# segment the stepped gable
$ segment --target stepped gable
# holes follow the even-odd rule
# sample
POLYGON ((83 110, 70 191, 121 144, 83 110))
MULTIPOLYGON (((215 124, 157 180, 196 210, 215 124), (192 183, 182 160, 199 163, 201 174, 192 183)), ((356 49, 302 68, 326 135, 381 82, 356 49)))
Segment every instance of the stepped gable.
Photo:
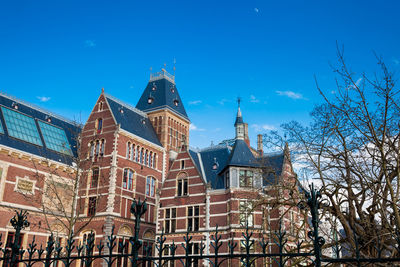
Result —
POLYGON ((166 108, 178 114, 183 117, 189 121, 189 119, 175 84, 174 80, 174 76, 170 75, 164 70, 158 73, 152 74, 150 80, 147 85, 136 106, 136 108, 145 112, 149 112, 166 108))
POLYGON ((162 147, 162 145, 159 140, 153 127, 150 120, 148 119, 147 114, 128 104, 105 93, 106 100, 115 119, 117 124, 119 124, 121 128, 152 143, 162 147))
POLYGON ((277 152, 279 153, 275 153, 265 154, 259 158, 260 163, 263 167, 264 171, 263 176, 263 186, 273 185, 278 184, 283 170, 284 160, 285 160, 285 156, 284 152, 277 152))
MULTIPOLYGON (((73 157, 77 157, 77 144, 76 146, 77 137, 81 131, 81 128, 78 124, 46 110, 5 94, 0 94, 0 103, 1 107, 0 118, 1 123, 0 138, 0 144, 9 147, 32 154, 48 159, 67 164, 72 164, 73 157), (56 150, 57 142, 53 143, 46 141, 54 141, 50 132, 44 133, 40 124, 55 130, 59 133, 65 132, 65 136, 67 140, 62 146, 65 146, 64 153, 56 150), (11 110, 18 113, 9 113, 20 117, 9 116, 9 120, 17 123, 14 127, 13 134, 10 133, 5 118, 4 112, 9 112, 11 110), (34 118, 34 124, 31 123, 34 118), (21 114, 26 116, 19 116, 21 114)), ((61 144, 60 138, 58 144, 61 144)))
POLYGON ((224 188, 224 183, 223 174, 220 173, 226 165, 228 161, 230 153, 230 147, 225 145, 218 145, 203 149, 199 151, 189 150, 190 154, 193 159, 195 163, 197 168, 205 178, 206 182, 210 184, 212 189, 220 189, 224 188))

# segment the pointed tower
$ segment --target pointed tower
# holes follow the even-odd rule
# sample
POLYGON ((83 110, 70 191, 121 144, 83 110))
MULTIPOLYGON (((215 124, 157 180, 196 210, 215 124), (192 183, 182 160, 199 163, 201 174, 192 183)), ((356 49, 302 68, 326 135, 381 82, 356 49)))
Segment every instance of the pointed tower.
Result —
POLYGON ((167 72, 164 68, 161 71, 150 75, 150 79, 143 93, 136 106, 136 108, 145 112, 151 121, 159 139, 162 144, 169 152, 170 161, 174 159, 183 144, 189 144, 189 126, 190 122, 182 102, 175 84, 175 77, 167 72))
POLYGON ((240 107, 241 98, 238 98, 238 109, 236 119, 234 126, 235 126, 235 130, 236 134, 235 139, 240 140, 244 140, 249 147, 250 147, 250 143, 248 135, 248 124, 243 121, 242 115, 240 107))

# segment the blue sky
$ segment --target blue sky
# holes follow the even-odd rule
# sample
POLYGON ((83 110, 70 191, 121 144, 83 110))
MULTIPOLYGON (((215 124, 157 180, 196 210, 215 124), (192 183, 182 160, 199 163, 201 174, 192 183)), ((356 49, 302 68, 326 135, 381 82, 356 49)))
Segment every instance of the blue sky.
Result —
POLYGON ((336 41, 344 45, 346 58, 356 72, 373 73, 377 67, 373 52, 383 56, 388 65, 396 72, 400 67, 400 24, 399 15, 400 5, 397 1, 157 1, 0 1, 0 90, 70 118, 85 121, 103 87, 107 93, 135 105, 148 81, 151 66, 154 72, 159 71, 165 63, 170 73, 176 59, 176 84, 192 123, 190 144, 195 147, 204 147, 234 136, 234 123, 237 105, 236 98, 241 97, 244 120, 248 123, 251 142, 255 145, 256 135, 290 120, 309 121, 309 113, 314 105, 322 100, 315 89, 314 74, 326 93, 335 90, 334 74, 330 65, 336 61, 336 41))

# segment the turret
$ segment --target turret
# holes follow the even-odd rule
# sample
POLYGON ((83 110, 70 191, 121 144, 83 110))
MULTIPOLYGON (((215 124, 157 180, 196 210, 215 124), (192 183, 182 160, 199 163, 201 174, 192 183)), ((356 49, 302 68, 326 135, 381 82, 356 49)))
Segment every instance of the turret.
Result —
POLYGON ((240 103, 241 101, 239 97, 238 100, 238 109, 236 118, 234 126, 235 126, 235 130, 236 134, 235 139, 240 140, 244 140, 249 147, 250 145, 250 143, 248 135, 248 124, 243 121, 242 115, 240 107, 240 103))

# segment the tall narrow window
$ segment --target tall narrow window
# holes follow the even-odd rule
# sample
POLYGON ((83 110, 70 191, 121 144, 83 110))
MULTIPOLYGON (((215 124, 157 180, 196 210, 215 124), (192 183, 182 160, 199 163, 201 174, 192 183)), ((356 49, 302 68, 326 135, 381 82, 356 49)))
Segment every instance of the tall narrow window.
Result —
POLYGON ((91 188, 96 188, 98 186, 99 176, 99 168, 96 167, 92 169, 92 175, 91 184, 91 188))
POLYGON ((176 229, 176 208, 169 208, 165 209, 165 219, 164 223, 165 233, 174 233, 176 229))
POLYGON ((149 155, 149 167, 153 167, 153 152, 150 152, 149 155))
POLYGON ((92 158, 94 155, 95 146, 93 141, 91 142, 90 143, 90 157, 92 158))
POLYGON ((146 150, 145 153, 144 165, 148 165, 148 150, 146 150))
POLYGON ((131 160, 134 160, 135 158, 135 153, 136 155, 135 151, 136 153, 135 148, 136 150, 135 144, 132 144, 131 153, 131 160))
POLYGON ((141 149, 140 158, 140 163, 143 164, 144 162, 144 148, 141 149))
POLYGON ((181 169, 184 169, 185 167, 185 161, 183 160, 181 160, 181 169))
POLYGON ((187 225, 188 231, 197 231, 199 230, 200 218, 199 210, 200 210, 199 206, 194 206, 192 207, 188 207, 187 220, 187 225))
POLYGON ((102 111, 103 109, 103 102, 100 102, 99 105, 98 111, 102 111))
POLYGON ((102 129, 102 125, 103 123, 101 118, 100 117, 97 121, 97 133, 101 133, 102 129))
POLYGON ((95 157, 99 156, 100 148, 100 143, 98 139, 96 142, 95 156, 97 156, 95 157))
POLYGON ((129 142, 127 142, 126 151, 126 158, 129 159, 130 159, 131 151, 131 143, 129 142))
POLYGON ((239 179, 240 187, 252 187, 253 185, 253 171, 247 170, 240 170, 239 175, 239 179))
POLYGON ((105 152, 105 139, 103 139, 102 138, 101 143, 100 155, 103 156, 105 152))
POLYGON ((139 162, 140 158, 139 156, 140 152, 140 147, 138 146, 136 146, 135 157, 135 161, 138 162, 139 162))
POLYGON ((96 212, 96 197, 89 197, 88 210, 87 215, 90 216, 94 216, 96 212))
POLYGON ((177 188, 177 196, 184 196, 188 195, 188 179, 178 179, 177 188))
POLYGON ((133 178, 134 174, 133 170, 129 169, 124 169, 123 178, 123 188, 125 189, 132 190, 133 188, 133 178))
POLYGON ((153 166, 151 167, 156 168, 156 153, 154 153, 153 156, 153 166))
POLYGON ((240 215, 239 214, 240 220, 240 225, 244 227, 250 226, 249 227, 253 226, 253 206, 251 202, 244 200, 245 201, 240 201, 239 209, 240 215))
POLYGON ((151 176, 147 176, 146 181, 146 196, 154 197, 155 193, 155 186, 156 182, 155 178, 151 176))
MULTIPOLYGON (((192 255, 199 255, 200 253, 200 244, 198 243, 190 243, 188 248, 189 250, 189 254, 192 255)), ((193 258, 195 259, 192 259, 191 267, 198 267, 199 265, 199 259, 197 258, 193 258)))

